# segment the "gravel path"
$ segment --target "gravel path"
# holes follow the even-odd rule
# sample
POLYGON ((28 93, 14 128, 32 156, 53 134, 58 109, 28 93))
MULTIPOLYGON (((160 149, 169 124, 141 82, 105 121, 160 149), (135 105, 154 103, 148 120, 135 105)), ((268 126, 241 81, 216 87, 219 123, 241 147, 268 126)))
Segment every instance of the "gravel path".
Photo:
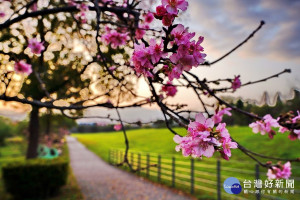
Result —
POLYGON ((83 194, 86 200, 162 200, 186 200, 191 198, 174 192, 171 190, 159 185, 152 183, 127 172, 121 170, 108 164, 86 148, 73 137, 69 136, 67 139, 71 161, 71 166, 83 194))

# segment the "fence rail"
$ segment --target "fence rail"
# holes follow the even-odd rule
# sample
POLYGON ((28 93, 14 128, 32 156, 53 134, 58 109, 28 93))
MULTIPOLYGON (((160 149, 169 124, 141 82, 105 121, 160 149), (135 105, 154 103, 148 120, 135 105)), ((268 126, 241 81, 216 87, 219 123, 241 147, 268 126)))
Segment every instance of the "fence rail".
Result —
MULTIPOLYGON (((216 160, 216 162, 202 162, 192 158, 188 159, 183 157, 178 157, 171 155, 162 155, 153 153, 133 152, 129 152, 128 159, 133 168, 136 169, 138 174, 146 177, 158 182, 187 191, 194 195, 200 194, 205 194, 219 200, 222 198, 227 199, 236 199, 240 200, 247 199, 255 199, 259 200, 263 197, 265 199, 285 199, 266 194, 257 193, 249 194, 243 194, 243 192, 238 195, 232 195, 224 192, 223 185, 224 180, 229 177, 235 177, 241 180, 247 179, 250 180, 259 179, 266 174, 260 171, 259 165, 252 163, 251 167, 248 162, 244 165, 247 167, 232 167, 222 166, 222 162, 220 160, 216 160)), ((112 164, 117 164, 123 161, 124 155, 124 150, 116 149, 111 149, 109 152, 109 162, 112 164)), ((300 177, 292 177, 297 180, 300 177)), ((296 193, 300 191, 295 189, 296 193)), ((242 162, 236 162, 239 164, 242 162)))

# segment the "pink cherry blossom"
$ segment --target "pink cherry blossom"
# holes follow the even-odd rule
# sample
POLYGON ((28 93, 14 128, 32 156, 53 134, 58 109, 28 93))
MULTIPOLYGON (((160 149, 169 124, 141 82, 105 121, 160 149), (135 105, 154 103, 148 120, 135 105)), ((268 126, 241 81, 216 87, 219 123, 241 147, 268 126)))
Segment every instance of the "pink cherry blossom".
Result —
POLYGON ((140 25, 138 29, 136 29, 135 34, 135 38, 139 40, 140 39, 142 39, 145 34, 147 29, 149 29, 149 26, 147 25, 140 25))
POLYGON ((174 141, 180 145, 176 145, 176 151, 182 150, 183 156, 188 156, 190 155, 194 157, 202 158, 202 156, 208 157, 212 157, 215 151, 219 151, 223 157, 227 160, 231 157, 231 149, 237 148, 238 146, 236 142, 232 142, 230 135, 227 129, 225 123, 220 123, 217 127, 215 131, 213 129, 214 125, 214 121, 210 118, 206 118, 202 113, 198 113, 195 117, 195 122, 191 121, 188 127, 188 136, 182 137, 178 136, 174 136, 174 141))
POLYGON ((135 45, 134 52, 132 57, 133 65, 134 63, 134 68, 138 75, 142 74, 146 76, 147 77, 152 77, 153 75, 154 74, 149 71, 155 67, 153 65, 157 63, 162 58, 166 57, 167 53, 163 52, 163 43, 158 44, 157 45, 156 40, 152 39, 150 41, 150 45, 149 47, 145 47, 145 43, 141 43, 140 45, 136 44, 135 45))
POLYGON ((288 162, 283 165, 282 166, 279 162, 279 167, 277 167, 273 166, 271 170, 270 168, 267 173, 268 178, 271 179, 288 179, 291 175, 292 174, 291 171, 291 164, 292 163, 288 162))
POLYGON ((154 16, 152 12, 150 12, 146 14, 144 20, 145 18, 145 22, 147 23, 151 23, 154 19, 154 16))
POLYGON ((214 123, 216 124, 221 122, 223 118, 223 115, 227 115, 229 116, 233 115, 229 112, 231 109, 232 108, 225 108, 221 110, 216 112, 216 113, 213 117, 214 123))
POLYGON ((77 3, 73 1, 69 1, 69 4, 72 5, 76 5, 77 9, 81 10, 80 11, 78 14, 76 14, 75 18, 81 23, 87 23, 87 22, 86 12, 89 10, 88 5, 84 4, 86 3, 77 4, 77 3))
POLYGON ((116 68, 116 66, 113 66, 109 67, 110 72, 111 71, 114 71, 116 68))
POLYGON ((151 57, 151 60, 153 64, 158 63, 161 58, 165 58, 167 54, 168 53, 163 52, 163 42, 162 42, 159 44, 157 44, 155 39, 151 39, 150 42, 150 46, 148 48, 148 52, 151 57))
POLYGON ((199 154, 200 150, 199 149, 199 145, 200 139, 194 139, 191 137, 181 137, 177 135, 175 135, 173 139, 175 143, 179 144, 175 147, 175 149, 177 152, 181 150, 182 150, 182 155, 186 157, 191 155, 195 157, 200 157, 201 155, 199 154))
POLYGON ((279 131, 280 133, 284 133, 288 131, 289 131, 289 129, 285 127, 281 126, 279 127, 279 131))
POLYGON ((37 11, 38 8, 37 3, 35 3, 29 8, 33 11, 37 11))
MULTIPOLYGON (((171 34, 174 38, 174 40, 177 45, 184 44, 188 43, 195 35, 195 31, 194 33, 190 33, 188 32, 188 28, 185 29, 183 25, 182 24, 178 24, 172 31, 171 34)), ((202 39, 201 43, 203 41, 202 39)))
POLYGON ((177 91, 177 90, 176 86, 172 85, 172 82, 170 81, 168 81, 167 84, 162 87, 162 91, 166 93, 167 96, 171 96, 172 97, 176 95, 177 91))
POLYGON ((79 22, 83 24, 87 23, 87 18, 85 12, 82 12, 78 13, 75 17, 79 22))
POLYGON ((0 18, 2 18, 6 16, 5 12, 1 11, 0 12, 0 18))
POLYGON ((28 65, 25 61, 18 61, 20 62, 15 62, 14 69, 17 73, 23 73, 28 75, 32 73, 32 67, 29 63, 28 65))
POLYGON ((203 41, 203 37, 199 37, 197 42, 194 41, 190 42, 189 39, 190 41, 192 35, 188 35, 190 34, 183 32, 179 32, 182 31, 182 26, 179 26, 179 29, 174 32, 174 36, 177 36, 173 39, 177 40, 180 44, 176 53, 175 53, 170 56, 170 60, 180 68, 183 70, 185 70, 189 71, 193 66, 197 66, 204 62, 204 59, 207 55, 201 52, 205 49, 200 45, 203 41))
POLYGON ((299 139, 300 141, 300 129, 298 130, 299 129, 295 129, 291 131, 288 137, 289 139, 293 141, 297 139, 299 139))
POLYGON ((30 39, 28 43, 28 47, 30 48, 32 53, 36 54, 40 54, 44 49, 45 51, 45 48, 43 44, 43 42, 37 42, 39 41, 35 38, 31 38, 33 39, 30 39))
POLYGON ((274 127, 279 127, 278 120, 279 119, 273 119, 271 115, 269 114, 268 114, 264 116, 263 119, 265 124, 265 128, 266 132, 272 131, 271 130, 271 128, 274 127))
POLYGON ((116 49, 118 47, 125 45, 127 41, 129 38, 127 33, 121 33, 115 30, 111 30, 106 28, 106 30, 110 30, 103 34, 102 38, 104 42, 108 45, 110 44, 112 48, 116 49))
POLYGON ((78 4, 76 5, 77 9, 79 9, 81 12, 88 11, 89 8, 88 7, 85 3, 80 3, 82 4, 78 4))
POLYGON ((180 10, 185 11, 187 9, 188 3, 187 1, 183 0, 162 0, 162 5, 167 7, 166 8, 167 12, 171 14, 175 14, 175 16, 178 12, 177 8, 178 9, 182 9, 180 10))
POLYGON ((260 121, 257 121, 252 123, 248 126, 251 128, 253 129, 251 130, 255 133, 259 133, 260 131, 262 135, 265 135, 266 131, 265 133, 265 128, 264 123, 260 121))
POLYGON ((216 132, 217 130, 220 134, 220 137, 224 139, 226 139, 230 138, 230 135, 227 129, 226 128, 226 123, 219 123, 217 127, 216 128, 216 132))
POLYGON ((175 18, 175 16, 171 14, 168 13, 162 17, 162 22, 164 26, 171 26, 173 22, 173 21, 175 18))
POLYGON ((298 110, 297 113, 298 115, 296 117, 292 118, 292 123, 297 123, 297 121, 300 121, 300 113, 298 110))
POLYGON ((180 78, 180 77, 182 73, 182 69, 176 66, 174 66, 164 65, 162 69, 163 73, 165 73, 168 77, 170 81, 173 81, 174 77, 176 79, 180 78))
POLYGON ((134 48, 134 52, 132 57, 132 61, 134 65, 134 69, 136 72, 138 76, 142 74, 147 77, 153 77, 153 74, 149 71, 154 68, 151 62, 150 63, 151 56, 149 53, 149 52, 145 46, 144 43, 139 44, 135 44, 134 48))
POLYGON ((175 77, 176 79, 180 78, 180 77, 182 73, 182 69, 176 66, 174 67, 173 68, 168 74, 168 77, 171 82, 175 77))
POLYGON ((120 131, 122 129, 122 125, 121 124, 118 124, 114 125, 114 130, 116 131, 120 131))
POLYGON ((229 160, 229 157, 231 157, 231 149, 235 149, 239 147, 238 146, 236 142, 232 142, 231 139, 232 138, 226 137, 227 138, 223 139, 223 143, 222 144, 223 150, 221 152, 222 157, 227 160, 229 160))
POLYGON ((214 121, 210 118, 206 119, 206 117, 201 113, 197 113, 195 117, 195 121, 190 123, 188 126, 188 132, 191 136, 195 137, 200 136, 206 137, 210 135, 210 132, 214 126, 214 121))
POLYGON ((240 75, 236 76, 235 76, 234 80, 233 80, 231 88, 235 91, 237 89, 241 87, 240 75))
POLYGON ((272 130, 272 127, 277 128, 275 127, 279 127, 278 119, 273 119, 271 115, 269 114, 268 114, 264 116, 262 121, 257 121, 250 124, 249 127, 251 127, 253 132, 256 133, 260 132, 262 134, 260 135, 265 135, 267 132, 269 136, 272 139, 275 134, 274 130, 272 130))
POLYGON ((156 15, 159 17, 164 17, 162 16, 166 15, 167 11, 165 7, 162 5, 158 6, 156 8, 156 15))

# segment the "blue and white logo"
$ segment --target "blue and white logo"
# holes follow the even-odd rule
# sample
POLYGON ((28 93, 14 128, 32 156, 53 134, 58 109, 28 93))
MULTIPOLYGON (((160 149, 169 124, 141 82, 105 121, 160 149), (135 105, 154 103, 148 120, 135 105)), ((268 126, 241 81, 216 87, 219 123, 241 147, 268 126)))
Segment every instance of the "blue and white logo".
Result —
POLYGON ((224 185, 223 186, 225 191, 230 194, 239 194, 242 190, 242 188, 238 179, 233 177, 231 177, 227 178, 224 182, 224 185))

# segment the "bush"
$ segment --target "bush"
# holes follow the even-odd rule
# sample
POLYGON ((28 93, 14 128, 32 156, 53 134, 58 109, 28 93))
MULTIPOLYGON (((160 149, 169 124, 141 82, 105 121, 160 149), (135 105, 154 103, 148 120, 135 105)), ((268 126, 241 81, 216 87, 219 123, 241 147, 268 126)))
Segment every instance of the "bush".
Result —
POLYGON ((0 146, 4 146, 5 142, 5 138, 9 137, 10 135, 11 137, 11 132, 12 132, 11 128, 8 123, 1 118, 0 119, 0 146))
POLYGON ((59 191, 60 187, 66 184, 68 172, 68 161, 59 157, 58 159, 49 160, 37 159, 19 162, 10 163, 2 167, 3 178, 5 187, 7 192, 11 194, 15 199, 40 199, 49 197, 55 195, 59 191))

